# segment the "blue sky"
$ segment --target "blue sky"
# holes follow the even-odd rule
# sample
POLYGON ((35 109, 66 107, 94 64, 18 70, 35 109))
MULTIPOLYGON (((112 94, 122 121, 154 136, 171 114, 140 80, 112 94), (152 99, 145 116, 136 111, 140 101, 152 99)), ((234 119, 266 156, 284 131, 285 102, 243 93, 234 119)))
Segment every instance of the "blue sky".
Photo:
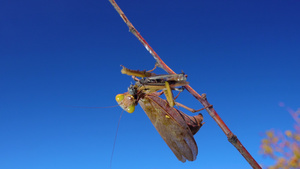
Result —
MULTIPOLYGON (((65 106, 109 106, 116 105, 115 98, 116 94, 125 92, 132 81, 130 77, 120 74, 121 64, 132 69, 152 69, 155 61, 140 43, 130 32, 117 13, 107 0, 91 1, 66 0, 54 1, 0 1, 0 88, 1 92, 0 99, 0 169, 64 169, 69 168, 76 169, 87 168, 91 169, 108 168, 118 120, 121 112, 119 107, 102 109, 78 108, 65 106)), ((218 0, 206 1, 151 1, 123 0, 117 2, 136 28, 167 64, 176 72, 185 71, 191 86, 200 93, 206 93, 209 101, 233 132, 260 164, 269 164, 270 161, 264 158, 258 153, 262 132, 272 128, 281 130, 292 129, 294 121, 285 109, 279 106, 279 101, 294 109, 300 107, 299 71, 300 55, 300 1, 222 1, 218 0)), ((151 169, 176 168, 201 168, 212 169, 251 168, 230 143, 217 125, 207 113, 203 111, 205 124, 195 136, 200 151, 196 161, 183 163, 179 162, 159 135, 139 105, 133 114, 124 113, 121 121, 112 164, 113 168, 151 169)), ((178 101, 192 108, 202 107, 188 92, 183 92, 178 101)))

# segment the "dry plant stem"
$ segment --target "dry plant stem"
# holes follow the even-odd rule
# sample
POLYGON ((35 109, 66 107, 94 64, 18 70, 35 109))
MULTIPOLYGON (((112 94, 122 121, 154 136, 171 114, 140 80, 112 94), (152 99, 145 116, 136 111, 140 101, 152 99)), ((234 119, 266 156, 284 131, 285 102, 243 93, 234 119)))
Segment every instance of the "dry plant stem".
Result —
MULTIPOLYGON (((230 143, 235 147, 254 169, 262 169, 259 165, 246 149, 238 139, 230 130, 224 122, 217 113, 213 107, 209 107, 210 108, 206 108, 206 109, 209 114, 216 122, 222 130, 226 135, 230 143)), ((109 0, 116 10, 120 15, 123 20, 127 25, 129 27, 129 31, 137 37, 138 39, 155 59, 160 67, 170 74, 176 74, 173 70, 168 67, 158 55, 138 32, 127 18, 123 12, 119 7, 114 0, 109 0)), ((207 100, 205 95, 201 96, 192 88, 188 85, 184 87, 205 107, 207 107, 211 104, 207 101, 207 100)))

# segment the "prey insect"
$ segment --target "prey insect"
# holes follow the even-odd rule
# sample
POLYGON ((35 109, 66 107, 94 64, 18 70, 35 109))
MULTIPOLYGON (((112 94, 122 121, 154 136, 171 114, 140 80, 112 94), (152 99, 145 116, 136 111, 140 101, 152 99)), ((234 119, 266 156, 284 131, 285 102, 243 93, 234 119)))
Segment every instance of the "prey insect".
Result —
MULTIPOLYGON (((200 114, 194 116, 190 116, 173 107, 175 104, 180 106, 182 105, 176 103, 173 99, 172 90, 180 90, 180 87, 188 84, 185 74, 165 75, 156 75, 148 71, 141 71, 131 70, 123 67, 122 72, 123 74, 132 75, 136 83, 131 85, 128 89, 128 92, 116 95, 116 100, 123 109, 129 113, 134 112, 135 106, 140 105, 147 115, 158 132, 178 159, 183 162, 187 160, 192 161, 196 159, 198 152, 198 148, 193 135, 196 134, 203 124, 203 116, 200 114), (167 101, 159 97, 163 93, 166 95, 167 101), (142 77, 140 80, 135 76, 142 77)), ((196 110, 191 109, 194 113, 203 109, 196 110)), ((183 105, 184 108, 190 109, 183 105)))

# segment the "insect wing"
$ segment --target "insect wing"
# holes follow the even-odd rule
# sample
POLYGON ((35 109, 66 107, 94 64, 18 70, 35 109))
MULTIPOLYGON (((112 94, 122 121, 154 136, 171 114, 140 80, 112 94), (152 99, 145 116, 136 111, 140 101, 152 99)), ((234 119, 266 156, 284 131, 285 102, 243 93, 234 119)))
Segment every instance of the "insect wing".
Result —
POLYGON ((186 160, 193 161, 195 160, 198 153, 197 145, 194 139, 193 135, 188 126, 182 117, 182 115, 175 108, 169 107, 166 101, 155 95, 151 94, 139 100, 140 105, 146 113, 149 118, 156 129, 167 144, 176 156, 180 161, 185 162, 186 160))

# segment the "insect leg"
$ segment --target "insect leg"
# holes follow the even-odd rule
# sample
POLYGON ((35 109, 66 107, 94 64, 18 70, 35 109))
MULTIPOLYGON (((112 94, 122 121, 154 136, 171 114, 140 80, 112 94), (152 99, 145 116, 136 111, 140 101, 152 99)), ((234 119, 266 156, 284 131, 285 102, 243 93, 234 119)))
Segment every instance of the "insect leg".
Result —
POLYGON ((182 91, 179 91, 177 95, 174 99, 175 101, 177 99, 182 91))
POLYGON ((122 65, 121 65, 123 68, 121 71, 122 74, 125 74, 130 76, 143 77, 147 77, 154 76, 157 74, 148 72, 145 70, 141 71, 137 70, 132 70, 127 68, 122 65))
POLYGON ((146 72, 151 72, 155 70, 157 68, 158 64, 156 61, 154 68, 146 72))
POLYGON ((187 109, 189 111, 194 112, 192 113, 198 112, 207 108, 209 108, 213 106, 214 105, 210 105, 200 109, 196 110, 188 107, 180 103, 176 102, 175 103, 176 105, 183 108, 187 109))
POLYGON ((173 94, 170 86, 168 82, 166 80, 165 85, 165 89, 163 90, 168 102, 170 107, 173 107, 175 104, 173 97, 173 94))

